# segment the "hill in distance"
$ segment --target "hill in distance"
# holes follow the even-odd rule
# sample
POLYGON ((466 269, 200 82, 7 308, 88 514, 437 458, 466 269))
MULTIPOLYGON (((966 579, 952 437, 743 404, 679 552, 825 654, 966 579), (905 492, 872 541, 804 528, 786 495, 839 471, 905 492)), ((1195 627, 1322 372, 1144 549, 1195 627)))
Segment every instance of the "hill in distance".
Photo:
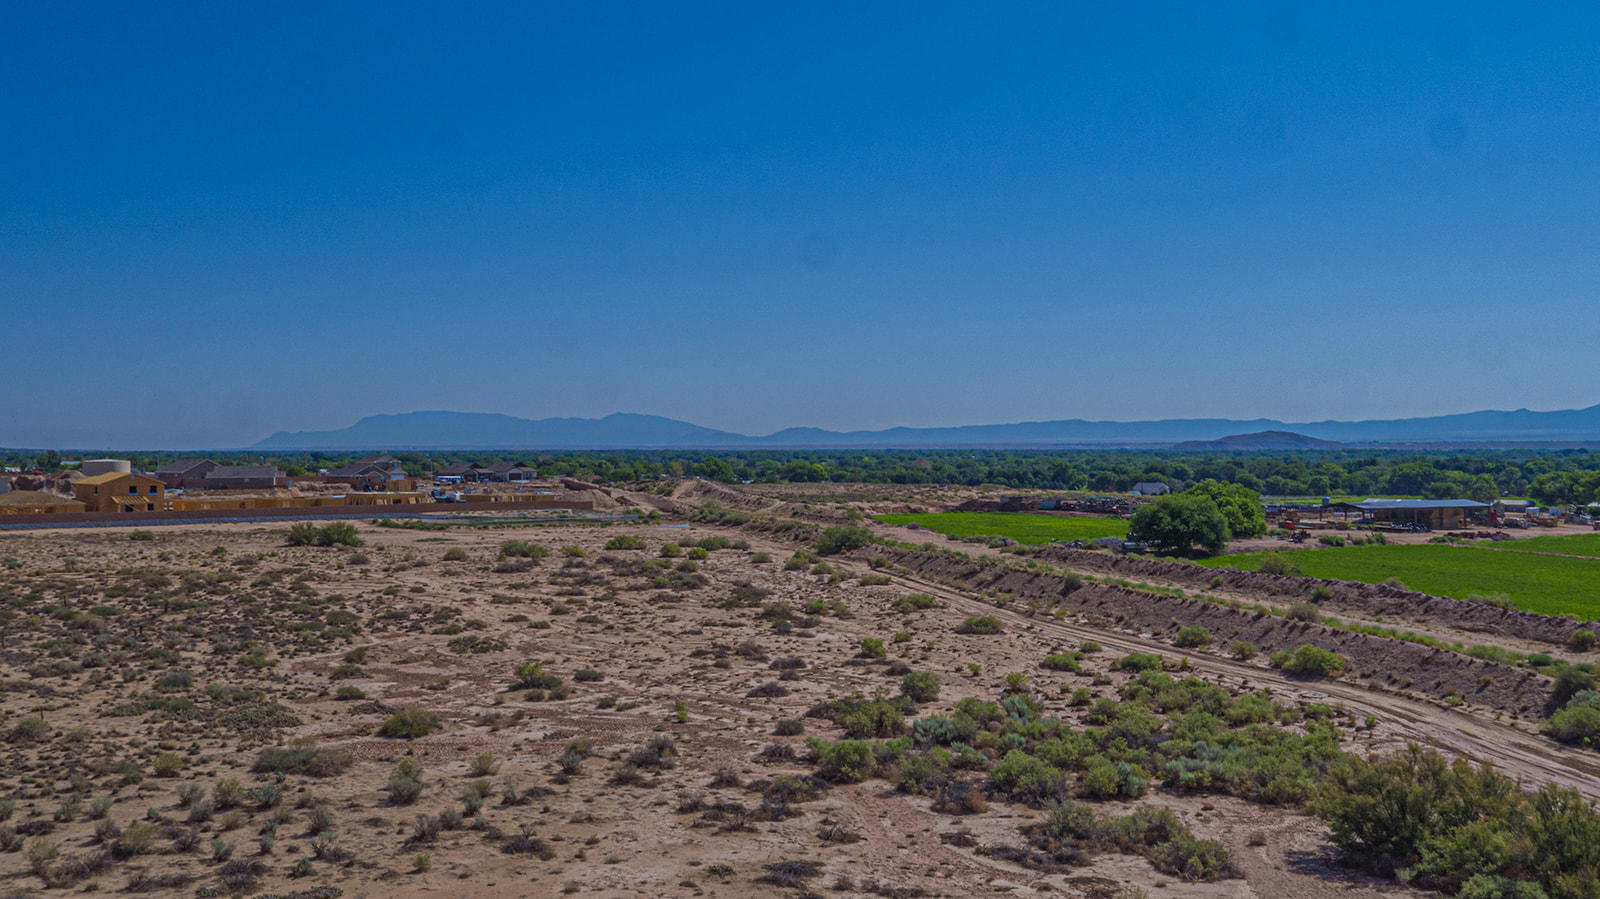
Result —
POLYGON ((1600 444, 1600 404, 1585 409, 1554 411, 1487 411, 1408 419, 1290 423, 1273 420, 1181 419, 1118 422, 1077 419, 935 428, 898 427, 883 430, 842 432, 811 428, 790 428, 763 436, 738 434, 659 416, 619 413, 596 419, 570 418, 525 419, 502 414, 435 411, 369 416, 344 429, 277 433, 248 448, 255 451, 451 449, 669 449, 920 448, 1101 448, 1215 442, 1226 444, 1217 449, 1245 449, 1240 442, 1319 441, 1329 445, 1264 445, 1254 449, 1331 449, 1342 443, 1373 446, 1435 443, 1600 444))
POLYGON ((1232 435, 1209 441, 1185 441, 1174 445, 1172 449, 1176 451, 1262 451, 1329 450, 1343 448, 1344 444, 1287 431, 1274 430, 1247 434, 1232 435))

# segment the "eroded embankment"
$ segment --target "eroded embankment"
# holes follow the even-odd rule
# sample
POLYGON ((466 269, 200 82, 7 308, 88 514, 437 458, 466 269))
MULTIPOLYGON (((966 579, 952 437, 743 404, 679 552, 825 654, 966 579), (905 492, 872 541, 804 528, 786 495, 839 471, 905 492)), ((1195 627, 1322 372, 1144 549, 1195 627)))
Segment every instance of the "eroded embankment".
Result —
POLYGON ((1213 586, 1257 593, 1306 597, 1318 586, 1327 586, 1334 595, 1327 605, 1332 610, 1368 617, 1432 624, 1503 637, 1564 646, 1578 628, 1596 629, 1600 623, 1584 622, 1441 597, 1390 586, 1327 579, 1286 576, 1233 569, 1220 569, 1064 547, 1043 547, 1033 553, 1034 558, 1082 571, 1142 580, 1155 579, 1203 588, 1213 586), (1221 577, 1221 585, 1214 585, 1214 579, 1221 577))
POLYGON ((977 596, 993 591, 1025 600, 1039 600, 1053 608, 1104 620, 1121 627, 1167 635, 1186 625, 1206 626, 1218 646, 1241 639, 1268 653, 1309 644, 1344 655, 1350 664, 1342 679, 1381 688, 1413 691, 1441 699, 1452 697, 1526 718, 1539 718, 1550 692, 1551 680, 1529 670, 1403 641, 1356 633, 1211 601, 1185 598, 1102 584, 1085 584, 1058 573, 1019 568, 992 557, 974 558, 938 551, 875 545, 855 552, 861 558, 880 556, 914 574, 940 581, 977 596))

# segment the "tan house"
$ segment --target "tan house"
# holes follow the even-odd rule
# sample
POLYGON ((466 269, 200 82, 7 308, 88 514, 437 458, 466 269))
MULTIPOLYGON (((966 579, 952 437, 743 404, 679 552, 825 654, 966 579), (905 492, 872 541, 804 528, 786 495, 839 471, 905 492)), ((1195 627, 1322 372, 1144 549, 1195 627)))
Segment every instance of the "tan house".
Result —
POLYGON ((152 476, 136 473, 108 472, 103 474, 85 477, 74 482, 72 486, 77 499, 92 512, 129 512, 160 511, 166 509, 165 486, 161 480, 152 476))

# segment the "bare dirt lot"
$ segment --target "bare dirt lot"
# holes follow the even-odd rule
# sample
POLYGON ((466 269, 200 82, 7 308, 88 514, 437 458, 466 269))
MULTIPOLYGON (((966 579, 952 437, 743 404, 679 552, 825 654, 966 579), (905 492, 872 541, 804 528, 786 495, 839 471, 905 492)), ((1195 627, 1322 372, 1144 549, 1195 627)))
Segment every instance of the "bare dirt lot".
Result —
POLYGON ((1164 635, 1095 615, 1039 615, 907 570, 873 570, 864 553, 794 564, 796 544, 746 528, 670 525, 359 530, 361 548, 285 545, 286 524, 34 533, 0 536, 0 802, 0 895, 129 890, 157 895, 510 895, 739 896, 793 890, 839 895, 950 896, 974 895, 1355 897, 1421 894, 1335 867, 1320 822, 1290 807, 1153 789, 1138 799, 1093 803, 1102 818, 1149 805, 1170 808, 1198 839, 1218 841, 1234 859, 1231 876, 1190 883, 1133 854, 1103 851, 1064 871, 1027 864, 1008 852, 1042 811, 994 793, 953 812, 942 796, 899 789, 882 777, 821 783, 806 738, 840 739, 841 725, 817 710, 842 697, 897 694, 907 671, 932 672, 940 687, 916 712, 949 714, 962 699, 997 701, 1024 675, 1044 714, 1081 723, 1092 699, 1117 696, 1136 676, 1111 664, 1126 653, 1160 652, 1190 675, 1236 694, 1261 690, 1292 730, 1314 715, 1339 726, 1346 752, 1382 753, 1414 740, 1495 763, 1533 783, 1553 781, 1600 793, 1596 755, 1553 745, 1516 717, 1333 681, 1307 683, 1217 651, 1176 651, 1164 635), (661 559, 663 546, 720 536, 729 544, 661 559), (1078 671, 1041 669, 1046 655, 1084 650, 1078 671), (968 617, 994 615, 1001 634, 957 633, 968 617), (913 591, 934 599, 914 612, 899 605, 913 591))

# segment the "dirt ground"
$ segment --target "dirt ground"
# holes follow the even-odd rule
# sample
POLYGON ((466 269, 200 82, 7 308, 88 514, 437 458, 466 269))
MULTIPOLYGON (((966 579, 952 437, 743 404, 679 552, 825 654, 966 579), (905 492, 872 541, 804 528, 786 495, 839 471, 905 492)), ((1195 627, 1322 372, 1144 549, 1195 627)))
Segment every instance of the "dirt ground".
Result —
MULTIPOLYGON (((996 698, 1008 672, 1026 672, 1051 715, 1076 718, 1065 697, 1076 687, 1114 696, 1110 659, 1127 651, 1173 650, 1154 635, 996 610, 981 597, 899 574, 886 584, 862 587, 863 562, 832 560, 833 579, 782 564, 796 546, 751 531, 667 522, 663 525, 409 529, 358 526, 362 548, 285 546, 286 524, 181 526, 140 533, 117 529, 0 534, 0 683, 0 800, 16 799, 3 824, 27 839, 0 855, 0 896, 125 889, 153 894, 744 896, 781 890, 763 878, 778 861, 818 864, 789 886, 830 895, 965 896, 983 895, 1303 897, 1422 895, 1334 867, 1321 825, 1301 813, 1228 799, 1151 793, 1140 802, 1171 807, 1198 835, 1227 845, 1243 876, 1201 885, 1174 880, 1135 856, 1108 853, 1069 873, 1045 874, 994 857, 985 847, 1018 843, 1018 828, 1041 813, 995 800, 985 813, 953 817, 878 780, 835 787, 769 821, 756 812, 773 777, 811 773, 804 738, 838 738, 839 728, 805 713, 825 701, 894 688, 902 665, 938 673, 943 691, 922 712, 947 710, 963 697, 996 698), (638 569, 668 542, 686 544, 717 533, 749 545, 717 550, 659 584, 638 569), (779 629, 729 598, 745 590, 798 607, 821 601, 828 609, 812 627, 779 629), (319 749, 335 772, 253 772, 263 748, 319 749), (407 707, 437 714, 440 728, 415 740, 379 736, 382 723, 407 707), (1040 658, 1093 638, 1105 648, 1081 674, 1040 670, 1040 658), (387 788, 404 758, 419 763, 420 796, 408 803, 387 788), (1003 637, 958 637, 955 625, 982 612, 1007 621, 1003 637), (912 589, 937 595, 945 605, 908 616, 889 605, 912 589), (552 550, 541 562, 500 554, 505 540, 530 541, 552 550), (516 666, 531 659, 559 686, 517 686, 516 666), (138 833, 141 821, 154 826, 148 846, 120 852, 115 833, 138 833), (858 658, 865 637, 890 643, 886 660, 858 658), (804 734, 775 735, 780 718, 802 722, 804 734), (643 549, 606 549, 617 536, 639 537, 643 549), (39 840, 57 847, 57 859, 32 858, 39 840)), ((1534 782, 1600 783, 1592 757, 1552 745, 1522 723, 1366 690, 1356 683, 1310 688, 1254 663, 1195 652, 1194 673, 1234 689, 1268 689, 1286 702, 1342 703, 1353 752, 1383 752, 1412 739, 1500 764, 1534 782)), ((1102 815, 1128 808, 1101 802, 1102 815)))

